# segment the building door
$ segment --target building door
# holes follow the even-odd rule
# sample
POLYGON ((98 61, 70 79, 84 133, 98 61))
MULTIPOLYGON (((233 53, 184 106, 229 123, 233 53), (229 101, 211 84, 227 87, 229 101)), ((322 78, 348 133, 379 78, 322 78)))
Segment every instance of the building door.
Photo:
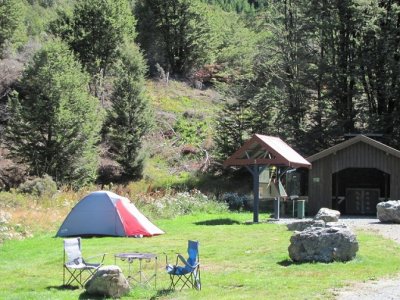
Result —
POLYGON ((380 189, 356 188, 346 188, 346 196, 345 200, 346 204, 346 214, 376 214, 376 206, 378 202, 379 204, 380 189))

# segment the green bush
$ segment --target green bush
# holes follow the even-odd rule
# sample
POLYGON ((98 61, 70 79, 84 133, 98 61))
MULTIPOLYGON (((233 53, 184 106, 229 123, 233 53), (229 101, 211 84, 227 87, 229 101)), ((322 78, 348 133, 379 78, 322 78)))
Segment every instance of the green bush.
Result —
POLYGON ((39 197, 50 197, 54 196, 57 191, 57 186, 56 184, 50 176, 46 175, 42 177, 34 178, 33 180, 29 180, 25 182, 18 187, 18 192, 23 193, 30 194, 39 197))
POLYGON ((16 189, 11 189, 11 191, 7 192, 2 191, 1 193, 0 191, 0 208, 3 207, 13 207, 13 208, 21 206, 25 204, 29 201, 29 205, 32 202, 26 199, 28 198, 21 194, 17 194, 15 190, 16 189))
POLYGON ((248 196, 244 195, 240 195, 236 193, 224 193, 222 196, 222 200, 229 205, 229 209, 234 210, 239 210, 243 209, 245 205, 247 200, 248 200, 248 196))

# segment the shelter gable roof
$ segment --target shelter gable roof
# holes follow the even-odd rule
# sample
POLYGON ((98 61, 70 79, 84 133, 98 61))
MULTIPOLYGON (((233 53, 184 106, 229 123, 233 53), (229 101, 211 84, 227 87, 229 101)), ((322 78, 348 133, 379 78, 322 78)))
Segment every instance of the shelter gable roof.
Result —
POLYGON ((256 134, 247 141, 231 156, 224 162, 224 166, 233 166, 256 165, 268 165, 287 166, 296 168, 299 167, 305 167, 310 168, 311 164, 307 161, 287 144, 278 137, 267 136, 258 134, 256 134))
POLYGON ((359 135, 355 137, 338 144, 322 151, 311 156, 307 158, 307 161, 312 162, 316 161, 339 151, 357 143, 361 142, 365 143, 382 151, 390 154, 396 157, 400 158, 400 151, 393 148, 389 146, 363 135, 359 135))

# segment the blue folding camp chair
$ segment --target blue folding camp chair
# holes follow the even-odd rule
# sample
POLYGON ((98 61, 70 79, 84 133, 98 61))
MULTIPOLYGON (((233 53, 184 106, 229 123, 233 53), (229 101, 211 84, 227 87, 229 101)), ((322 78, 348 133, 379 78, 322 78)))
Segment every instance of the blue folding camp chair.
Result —
POLYGON ((177 254, 176 261, 175 265, 168 264, 168 258, 166 255, 166 270, 170 277, 171 283, 169 289, 174 289, 180 284, 182 284, 181 291, 185 287, 194 288, 200 291, 201 287, 200 273, 199 250, 199 242, 188 240, 188 259, 186 260, 181 254, 177 254), (184 265, 178 265, 179 261, 184 265))

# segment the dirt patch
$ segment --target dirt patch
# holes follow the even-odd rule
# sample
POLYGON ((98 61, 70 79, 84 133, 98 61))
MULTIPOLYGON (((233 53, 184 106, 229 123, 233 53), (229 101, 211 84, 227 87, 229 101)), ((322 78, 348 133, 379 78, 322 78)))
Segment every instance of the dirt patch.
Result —
MULTIPOLYGON (((336 300, 381 300, 400 299, 400 276, 395 278, 387 278, 376 280, 371 280, 366 282, 354 284, 344 288, 335 290, 333 294, 336 300)), ((391 239, 400 244, 400 224, 388 224, 380 223, 378 219, 375 218, 371 219, 350 219, 344 221, 350 226, 355 229, 372 231, 389 239, 391 239)))
POLYGON ((338 289, 333 292, 336 300, 379 300, 400 299, 400 289, 399 291, 400 277, 394 278, 382 279, 373 281, 369 281, 361 283, 357 283, 342 289, 338 289))
MULTIPOLYGON (((339 300, 389 300, 400 299, 400 275, 395 278, 385 278, 377 280, 371 280, 359 283, 355 283, 343 288, 333 290, 332 294, 334 299, 339 300)), ((377 218, 353 217, 341 217, 339 221, 347 224, 352 230, 366 230, 381 235, 386 238, 391 239, 400 244, 400 224, 385 224, 380 222, 377 218)), ((286 220, 281 220, 280 223, 286 223, 290 222, 290 218, 286 220)))

